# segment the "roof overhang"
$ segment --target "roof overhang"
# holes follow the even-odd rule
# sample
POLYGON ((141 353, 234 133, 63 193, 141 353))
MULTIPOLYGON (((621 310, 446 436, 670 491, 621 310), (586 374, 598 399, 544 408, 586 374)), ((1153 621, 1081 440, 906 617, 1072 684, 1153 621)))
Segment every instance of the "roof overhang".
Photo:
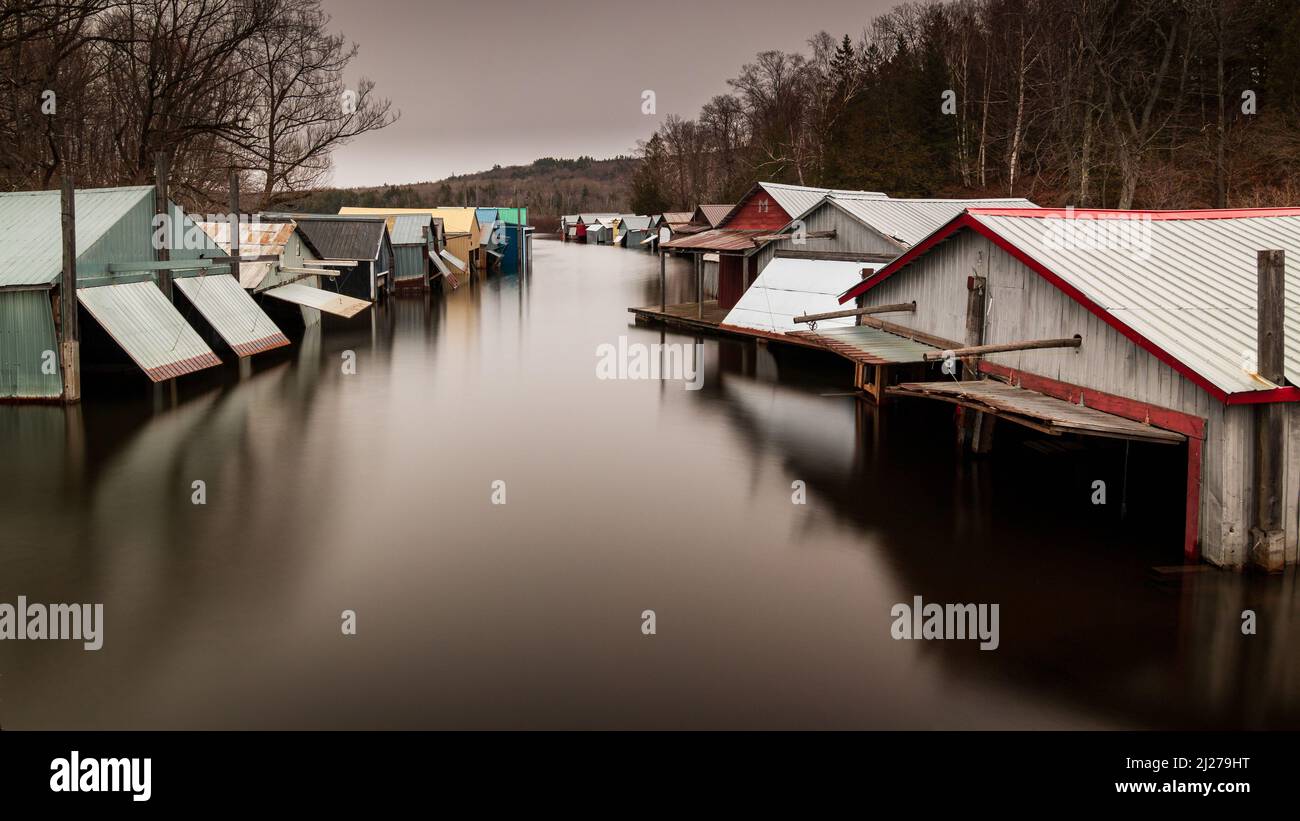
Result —
MULTIPOLYGON (((1118 332, 1223 403, 1230 405, 1278 402, 1300 402, 1300 388, 1292 386, 1229 393, 1162 348, 1102 307, 1064 279, 978 219, 968 209, 954 218, 869 278, 843 293, 838 300, 841 305, 871 290, 909 265, 932 248, 964 229, 973 230, 1028 267, 1118 332)), ((977 213, 992 216, 1024 216, 1026 209, 979 209, 977 213)), ((1166 220, 1175 218, 1172 214, 1187 214, 1196 212, 1153 212, 1165 214, 1166 220)), ((1300 217, 1300 209, 1267 209, 1271 212, 1294 210, 1300 217)), ((1235 216, 1252 215, 1249 209, 1244 212, 1237 210, 1235 216)), ((1105 212, 1095 211, 1086 213, 1100 214, 1105 212)), ((1037 209, 1044 212, 1057 209, 1037 209)))

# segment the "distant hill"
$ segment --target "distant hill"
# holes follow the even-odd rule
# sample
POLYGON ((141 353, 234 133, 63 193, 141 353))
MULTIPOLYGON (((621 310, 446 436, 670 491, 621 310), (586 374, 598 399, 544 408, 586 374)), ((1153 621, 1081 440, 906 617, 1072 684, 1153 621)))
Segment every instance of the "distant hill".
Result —
POLYGON ((451 206, 455 205, 512 206, 517 203, 528 207, 530 222, 542 230, 553 230, 559 215, 584 211, 627 211, 630 181, 638 160, 628 157, 599 160, 588 157, 565 159, 547 157, 525 166, 495 166, 491 170, 449 177, 442 180, 409 184, 358 188, 329 188, 310 192, 291 204, 289 209, 321 213, 334 213, 343 205, 385 207, 451 206))

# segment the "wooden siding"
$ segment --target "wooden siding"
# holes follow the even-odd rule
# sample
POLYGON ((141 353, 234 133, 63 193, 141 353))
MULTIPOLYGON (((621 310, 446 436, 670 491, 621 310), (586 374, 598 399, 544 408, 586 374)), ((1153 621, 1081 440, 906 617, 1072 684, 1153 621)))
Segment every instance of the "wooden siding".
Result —
POLYGON ((760 188, 747 198, 730 218, 717 227, 753 230, 779 230, 789 223, 793 217, 787 214, 768 193, 760 188), (765 202, 767 210, 760 210, 765 202))
MULTIPOLYGON (((1084 343, 1079 349, 1050 349, 1000 353, 987 358, 997 364, 1201 417, 1207 420, 1201 492, 1201 544, 1204 557, 1217 564, 1234 567, 1246 562, 1252 510, 1254 410, 1249 406, 1224 404, 1132 342, 987 239, 971 231, 960 232, 866 294, 866 305, 916 301, 917 310, 903 325, 952 340, 964 340, 968 276, 985 276, 989 295, 984 343, 991 344, 1080 334, 1084 343)), ((1296 560, 1300 517, 1296 499, 1300 491, 1300 409, 1292 408, 1288 420, 1286 540, 1289 562, 1296 560)))

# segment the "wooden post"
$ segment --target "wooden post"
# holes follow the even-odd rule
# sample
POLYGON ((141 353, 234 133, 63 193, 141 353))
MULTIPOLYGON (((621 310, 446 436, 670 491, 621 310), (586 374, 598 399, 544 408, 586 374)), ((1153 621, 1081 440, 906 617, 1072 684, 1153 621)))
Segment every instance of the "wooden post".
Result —
POLYGON ((703 313, 704 273, 704 265, 703 254, 694 254, 696 274, 697 318, 702 319, 703 313))
MULTIPOLYGON (((984 342, 986 278, 973 275, 967 278, 968 294, 965 329, 965 342, 968 347, 981 346, 984 342)), ((969 442, 972 452, 982 453, 981 447, 991 447, 991 425, 985 426, 984 421, 985 414, 977 411, 960 414, 958 420, 963 429, 959 433, 959 442, 964 443, 969 442), (987 428, 990 442, 981 442, 987 428)), ((967 380, 976 380, 979 375, 979 359, 962 360, 962 379, 967 380)))
POLYGON ((80 398, 79 328, 76 263, 77 259, 75 233, 75 191, 71 177, 65 174, 62 179, 61 194, 62 262, 59 298, 59 355, 62 374, 63 399, 67 403, 77 403, 80 398))
MULTIPOLYGON (((166 262, 170 260, 169 247, 175 235, 176 226, 172 226, 168 192, 169 161, 166 152, 159 151, 155 156, 155 215, 162 215, 166 238, 160 247, 155 249, 155 259, 160 262, 166 262)), ((161 268, 158 272, 158 285, 170 302, 172 298, 172 271, 161 268)))
POLYGON ((241 224, 239 175, 237 169, 232 169, 229 174, 230 244, 230 255, 234 258, 230 266, 236 282, 241 280, 240 255, 241 224))
MULTIPOLYGON (((855 305, 857 309, 864 309, 866 296, 865 292, 855 297, 855 305)), ((874 269, 865 268, 860 269, 860 279, 865 281, 870 276, 874 273, 874 269)), ((862 316, 858 314, 855 318, 855 326, 862 326, 862 316)))
MULTIPOLYGON (((977 276, 970 276, 967 281, 968 295, 965 342, 968 347, 983 346, 985 330, 986 278, 977 276)), ((979 371, 979 363, 977 359, 964 363, 965 376, 967 380, 977 378, 979 371)))
MULTIPOLYGON (((1283 512, 1285 421, 1283 406, 1277 403, 1262 403, 1255 408, 1255 521, 1251 533, 1251 564, 1267 572, 1281 572, 1284 564, 1284 541, 1283 512)), ((1257 343, 1259 376, 1277 385, 1285 385, 1284 351, 1285 347, 1284 314, 1285 252, 1281 250, 1263 250, 1257 254, 1257 343)))
POLYGON ((659 255, 659 266, 661 293, 661 313, 666 313, 666 261, 665 254, 661 248, 659 255))

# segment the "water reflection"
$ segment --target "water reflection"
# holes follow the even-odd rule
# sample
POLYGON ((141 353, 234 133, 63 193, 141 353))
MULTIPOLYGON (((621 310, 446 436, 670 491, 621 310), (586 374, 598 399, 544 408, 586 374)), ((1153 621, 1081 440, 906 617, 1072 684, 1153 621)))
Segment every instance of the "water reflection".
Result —
MULTIPOLYGON (((0 642, 0 724, 6 727, 959 727, 1300 726, 1296 582, 1210 573, 1168 578, 1151 572, 1168 554, 1127 523, 1090 520, 1038 491, 1058 478, 1013 437, 982 463, 956 458, 943 409, 903 405, 878 409, 847 395, 848 366, 808 352, 635 326, 625 308, 659 301, 658 258, 620 249, 539 242, 529 277, 475 277, 453 293, 395 298, 349 323, 329 321, 242 372, 234 366, 181 382, 174 398, 132 386, 75 408, 0 406, 6 457, 0 599, 105 602, 106 648, 94 654, 60 642, 0 642), (929 601, 1001 602, 1002 646, 991 654, 964 643, 891 641, 888 608, 917 594, 929 601), (702 343, 704 389, 687 392, 681 383, 596 380, 595 346, 623 337, 648 343, 702 343), (660 634, 641 636, 639 613, 656 608, 660 634), (341 610, 358 612, 358 636, 340 635, 341 610), (1241 610, 1256 610, 1259 634, 1241 636, 1241 610), (507 482, 508 505, 491 505, 490 484, 507 482), (792 482, 807 483, 807 505, 792 504, 792 482), (192 504, 193 482, 206 483, 206 505, 192 504)), ((670 261, 670 302, 694 293, 687 266, 670 261)))

